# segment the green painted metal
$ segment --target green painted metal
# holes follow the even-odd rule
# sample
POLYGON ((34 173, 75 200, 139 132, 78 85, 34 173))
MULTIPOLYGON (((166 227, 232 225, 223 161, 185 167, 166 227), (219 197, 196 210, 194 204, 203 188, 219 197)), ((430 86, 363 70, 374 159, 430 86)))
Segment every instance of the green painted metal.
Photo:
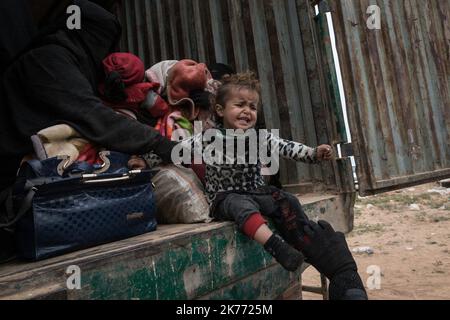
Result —
POLYGON ((267 300, 278 298, 294 283, 299 282, 302 270, 292 273, 288 272, 277 264, 275 264, 268 268, 253 274, 248 277, 237 282, 229 285, 200 298, 200 299, 217 300, 234 300, 232 299, 244 300, 255 299, 255 298, 267 300))
POLYGON ((343 111, 343 107, 341 101, 335 63, 332 49, 331 38, 326 14, 327 10, 323 10, 321 5, 321 9, 315 19, 317 29, 320 40, 322 55, 322 61, 325 72, 332 111, 333 111, 335 136, 337 138, 333 143, 344 143, 348 142, 343 111))
MULTIPOLYGON (((295 273, 289 273, 279 266, 263 249, 260 245, 244 236, 231 224, 223 228, 171 243, 159 249, 157 254, 149 256, 137 257, 133 260, 126 259, 85 273, 83 277, 83 295, 76 298, 99 299, 206 299, 274 299, 300 278, 300 270, 295 273)), ((336 211, 337 201, 336 197, 332 197, 304 205, 305 213, 312 218, 318 219, 327 212, 336 211)))
MULTIPOLYGON (((228 284, 245 278, 274 264, 273 259, 257 244, 236 231, 231 225, 207 234, 202 234, 186 240, 182 243, 169 243, 155 255, 139 257, 135 259, 120 260, 112 265, 106 265, 83 274, 82 283, 82 289, 76 298, 93 299, 195 299, 222 288, 228 284)), ((259 283, 253 283, 253 289, 251 283, 239 283, 227 290, 226 297, 237 299, 246 297, 254 299, 269 296, 267 292, 261 293, 262 288, 259 283)), ((282 288, 286 289, 290 278, 287 272, 277 267, 270 269, 264 277, 279 279, 279 288, 273 292, 278 295, 282 288)))

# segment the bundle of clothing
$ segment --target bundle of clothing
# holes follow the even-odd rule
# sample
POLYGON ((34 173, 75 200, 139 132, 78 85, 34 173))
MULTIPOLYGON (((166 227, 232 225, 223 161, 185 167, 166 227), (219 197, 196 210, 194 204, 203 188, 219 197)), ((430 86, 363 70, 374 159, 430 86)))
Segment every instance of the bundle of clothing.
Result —
POLYGON ((104 103, 118 112, 154 127, 162 135, 170 139, 175 130, 180 129, 179 134, 176 139, 191 136, 193 132, 193 121, 197 120, 204 121, 207 126, 209 125, 210 113, 208 100, 201 106, 192 99, 192 93, 214 93, 220 83, 213 79, 206 65, 190 59, 161 61, 145 71, 143 62, 136 56, 130 53, 114 53, 103 59, 103 66, 106 80, 99 85, 99 91, 104 103))
POLYGON ((60 124, 58 125, 52 126, 39 131, 37 134, 31 137, 36 157, 41 160, 42 160, 63 155, 68 157, 68 163, 69 165, 76 161, 85 161, 91 164, 101 163, 97 148, 87 140, 80 135, 74 128, 66 124, 60 124))
POLYGON ((166 99, 170 107, 170 111, 163 117, 159 118, 155 127, 162 135, 172 139, 172 133, 178 129, 181 134, 175 139, 182 139, 191 136, 193 132, 192 122, 196 120, 202 121, 204 127, 209 127, 213 125, 211 122, 211 113, 208 100, 203 98, 203 103, 198 103, 199 100, 194 101, 193 96, 200 96, 204 93, 214 94, 221 82, 214 80, 205 63, 198 63, 193 60, 185 59, 180 61, 174 60, 168 60, 159 62, 150 68, 145 72, 146 80, 150 82, 158 82, 160 86, 157 92, 166 99))
MULTIPOLYGON (((104 80, 98 86, 100 97, 105 105, 111 108, 117 113, 152 126, 163 136, 173 140, 185 139, 193 134, 193 121, 198 119, 202 112, 206 113, 205 119, 210 120, 210 111, 208 107, 197 105, 191 98, 191 92, 203 92, 214 93, 218 85, 217 81, 213 80, 205 64, 199 63, 192 60, 171 61, 162 61, 145 71, 144 64, 140 58, 130 53, 117 52, 109 55, 101 62, 105 75, 104 80), (176 129, 178 134, 173 136, 176 129)), ((91 164, 102 163, 99 153, 103 148, 86 139, 69 124, 58 124, 39 131, 32 139, 35 154, 41 159, 62 155, 69 156, 70 162, 79 161, 85 161, 91 164)), ((134 154, 129 165, 134 169, 145 168, 147 164, 134 154)), ((203 173, 202 165, 195 169, 202 179, 203 173)))
MULTIPOLYGON (((174 60, 162 61, 156 64, 149 69, 145 73, 147 81, 160 83, 158 93, 168 101, 171 110, 163 117, 159 118, 155 128, 163 136, 176 141, 184 140, 193 135, 193 122, 197 121, 201 122, 203 130, 215 127, 212 110, 211 109, 210 96, 215 94, 221 83, 212 76, 207 66, 203 63, 198 63, 193 60, 185 59, 180 61, 174 60), (173 135, 176 129, 177 135, 173 135)), ((204 186, 206 170, 205 164, 191 164, 190 166, 204 186)))
POLYGON ((104 103, 118 112, 137 120, 141 115, 145 120, 149 117, 157 118, 165 115, 169 109, 168 105, 157 93, 160 86, 159 82, 149 82, 144 80, 145 69, 144 64, 141 59, 133 54, 120 52, 111 54, 104 59, 102 63, 105 74, 105 80, 99 86, 99 92, 104 103))

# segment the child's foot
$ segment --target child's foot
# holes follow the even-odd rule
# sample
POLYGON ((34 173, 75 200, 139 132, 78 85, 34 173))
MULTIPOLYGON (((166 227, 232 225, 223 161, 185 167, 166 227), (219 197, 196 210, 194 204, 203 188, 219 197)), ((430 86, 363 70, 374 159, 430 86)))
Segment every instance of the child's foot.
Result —
POLYGON ((269 252, 286 270, 291 271, 295 271, 303 262, 304 258, 303 254, 298 251, 292 247, 287 243, 277 234, 273 234, 267 241, 264 245, 265 250, 269 252))

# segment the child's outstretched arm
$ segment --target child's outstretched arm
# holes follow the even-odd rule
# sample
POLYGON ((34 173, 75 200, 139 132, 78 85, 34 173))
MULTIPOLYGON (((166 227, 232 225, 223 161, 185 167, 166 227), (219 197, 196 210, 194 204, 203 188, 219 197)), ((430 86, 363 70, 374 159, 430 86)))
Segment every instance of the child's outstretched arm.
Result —
POLYGON ((279 153, 281 157, 297 161, 301 161, 307 163, 317 163, 324 160, 331 160, 333 155, 332 147, 328 145, 321 145, 315 148, 310 147, 301 143, 280 138, 281 137, 271 134, 273 133, 268 133, 268 141, 271 148, 278 147, 279 153))
POLYGON ((316 156, 319 162, 324 160, 326 161, 328 160, 332 160, 333 156, 333 150, 331 146, 330 145, 322 144, 324 145, 319 145, 316 149, 317 154, 316 156))

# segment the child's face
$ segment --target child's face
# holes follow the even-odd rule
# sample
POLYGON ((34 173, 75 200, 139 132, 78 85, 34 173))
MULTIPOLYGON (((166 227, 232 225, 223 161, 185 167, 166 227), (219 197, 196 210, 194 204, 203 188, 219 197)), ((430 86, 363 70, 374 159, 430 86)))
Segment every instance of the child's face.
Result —
POLYGON ((257 112, 259 101, 259 94, 253 90, 245 88, 233 88, 229 94, 227 101, 224 106, 216 105, 216 111, 219 116, 223 118, 223 124, 225 129, 239 129, 246 130, 254 127, 257 120, 257 112))

